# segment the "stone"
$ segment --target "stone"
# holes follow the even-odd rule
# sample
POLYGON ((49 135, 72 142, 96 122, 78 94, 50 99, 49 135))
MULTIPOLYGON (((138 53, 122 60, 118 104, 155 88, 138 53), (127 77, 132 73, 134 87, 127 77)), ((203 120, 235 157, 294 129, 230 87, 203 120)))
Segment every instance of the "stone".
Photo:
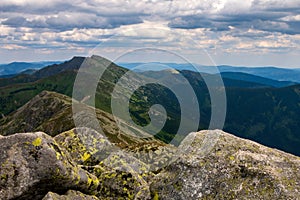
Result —
POLYGON ((72 160, 71 156, 62 147, 61 149, 54 139, 42 132, 38 132, 34 133, 20 133, 4 137, 0 139, 0 193, 0 199, 33 199, 33 200, 42 198, 50 191, 61 193, 71 189, 77 190, 89 194, 94 194, 99 184, 98 179, 93 175, 85 171, 76 165, 72 160))
POLYGON ((58 135, 54 138, 59 145, 67 150, 70 154, 76 163, 80 165, 96 165, 98 164, 107 157, 108 157, 111 152, 113 152, 116 147, 112 145, 108 139, 104 136, 96 131, 92 129, 83 127, 79 127, 62 133, 58 135))
POLYGON ((90 172, 96 175, 100 183, 98 194, 97 196, 110 199, 117 199, 122 197, 124 199, 136 199, 146 200, 151 198, 148 181, 155 175, 148 171, 150 167, 138 160, 134 157, 127 153, 122 151, 118 151, 111 154, 111 155, 96 166, 91 167, 91 171, 90 172))
POLYGON ((48 192, 47 195, 41 200, 99 200, 96 196, 88 195, 82 193, 78 191, 71 190, 66 193, 67 194, 61 195, 52 192, 48 192))
POLYGON ((236 137, 230 134, 217 130, 201 131, 197 133, 192 133, 185 139, 180 147, 182 153, 178 160, 172 163, 158 174, 152 181, 150 188, 153 199, 227 199, 298 199, 300 195, 300 158, 278 150, 269 148, 254 142, 236 137))

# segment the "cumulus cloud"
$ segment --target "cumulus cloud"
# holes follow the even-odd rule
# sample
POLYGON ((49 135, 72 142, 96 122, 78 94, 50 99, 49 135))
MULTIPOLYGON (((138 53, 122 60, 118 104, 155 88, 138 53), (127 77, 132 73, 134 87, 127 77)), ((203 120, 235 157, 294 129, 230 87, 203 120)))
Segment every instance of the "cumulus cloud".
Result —
POLYGON ((14 50, 39 49, 44 52, 52 52, 51 49, 57 49, 82 52, 85 47, 91 48, 101 42, 109 40, 112 47, 111 52, 117 51, 116 48, 139 45, 143 43, 147 45, 159 46, 167 48, 180 49, 186 52, 197 51, 197 48, 205 48, 213 51, 217 50, 229 53, 242 52, 254 52, 261 51, 266 52, 295 51, 300 49, 300 0, 202 0, 142 0, 138 1, 134 0, 49 0, 38 1, 34 0, 1 0, 0 5, 0 38, 1 48, 7 50, 14 50), (193 39, 193 44, 189 43, 193 39))
POLYGON ((257 0, 239 1, 224 1, 223 6, 218 10, 209 14, 208 12, 199 14, 190 15, 186 15, 175 17, 170 21, 169 26, 175 28, 191 29, 198 28, 208 28, 214 31, 224 31, 229 30, 230 27, 234 27, 239 29, 246 30, 252 28, 259 30, 271 32, 279 32, 285 34, 300 34, 300 18, 298 17, 300 10, 298 9, 300 5, 299 1, 277 1, 271 0, 265 1, 257 0))
POLYGON ((21 16, 13 17, 7 19, 2 22, 3 25, 14 27, 42 28, 46 28, 60 31, 71 30, 75 28, 96 28, 103 29, 121 27, 119 26, 124 25, 142 23, 142 20, 138 17, 128 17, 126 18, 117 16, 106 18, 108 17, 104 17, 98 16, 94 14, 82 13, 60 13, 60 14, 53 16, 42 17, 38 19, 27 19, 21 16))

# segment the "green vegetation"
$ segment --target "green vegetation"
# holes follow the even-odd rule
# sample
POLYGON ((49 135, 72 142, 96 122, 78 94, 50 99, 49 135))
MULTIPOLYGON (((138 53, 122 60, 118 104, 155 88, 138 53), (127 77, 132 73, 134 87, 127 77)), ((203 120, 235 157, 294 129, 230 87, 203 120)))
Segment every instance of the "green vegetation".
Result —
MULTIPOLYGON (((265 88, 255 86, 250 87, 251 83, 238 80, 223 79, 226 86, 227 104, 227 115, 224 130, 234 134, 238 136, 251 139, 265 145, 274 147, 300 156, 300 136, 299 132, 300 124, 300 85, 293 86, 282 88, 265 88)), ((83 58, 75 58, 68 62, 48 67, 37 72, 32 75, 21 75, 16 77, 4 79, 0 79, 0 102, 0 114, 6 116, 15 111, 38 94, 44 90, 54 91, 71 97, 77 70, 83 61, 83 58)), ((136 123, 143 126, 147 125, 150 120, 148 113, 150 107, 154 104, 161 104, 167 111, 168 119, 162 131, 154 136, 165 142, 170 142, 173 138, 178 129, 179 125, 181 112, 178 101, 170 90, 166 87, 155 84, 149 84, 136 90, 130 99, 130 112, 131 116, 136 123)), ((100 109, 111 114, 111 94, 117 81, 127 72, 127 70, 112 63, 102 76, 98 86, 95 101, 96 108, 100 109)), ((198 97, 201 118, 199 124, 199 130, 208 128, 211 115, 211 105, 208 89, 203 79, 200 74, 189 71, 179 71, 190 83, 198 97)), ((175 73, 147 72, 130 80, 133 85, 138 83, 146 77, 149 79, 161 78, 170 79, 177 84, 181 82, 175 73)), ((0 121, 0 125, 8 123, 7 118, 3 117, 0 121)), ((123 136, 126 141, 130 142, 130 138, 123 136)), ((83 85, 84 89, 89 87, 87 85, 83 85)), ((84 103, 91 104, 89 100, 84 103)), ((112 134, 112 138, 117 136, 112 134)), ((202 74, 204 77, 209 75, 202 74)))

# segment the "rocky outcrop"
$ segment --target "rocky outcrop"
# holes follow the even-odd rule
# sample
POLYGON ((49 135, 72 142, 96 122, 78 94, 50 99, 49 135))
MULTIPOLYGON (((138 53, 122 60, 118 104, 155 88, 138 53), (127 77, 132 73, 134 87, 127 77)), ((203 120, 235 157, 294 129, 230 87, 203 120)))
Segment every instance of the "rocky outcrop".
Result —
POLYGON ((67 194, 61 195, 52 192, 48 192, 47 195, 41 200, 100 200, 95 196, 87 195, 82 193, 78 191, 71 190, 66 193, 67 194))
POLYGON ((99 193, 100 197, 117 199, 121 197, 125 199, 135 199, 144 200, 151 199, 151 196, 148 181, 155 175, 150 172, 148 172, 149 166, 130 155, 121 151, 119 151, 111 154, 111 155, 96 166, 93 166, 90 172, 96 175, 100 183, 99 189, 99 193))
POLYGON ((203 131, 191 134, 183 141, 183 145, 180 146, 181 154, 178 160, 167 167, 152 180, 151 191, 154 198, 159 199, 260 199, 298 199, 300 195, 300 158, 277 150, 265 147, 252 141, 241 139, 227 133, 215 130, 217 131, 203 131), (210 145, 204 144, 211 141, 206 138, 216 140, 210 145))
POLYGON ((69 152, 75 162, 80 165, 96 165, 98 164, 107 157, 108 157, 111 152, 115 151, 116 147, 114 147, 106 137, 94 130, 84 127, 76 128, 65 132, 58 135, 54 138, 59 145, 69 152))
POLYGON ((102 199, 156 199, 274 199, 297 199, 300 195, 300 158, 274 149, 268 148, 254 142, 236 137, 232 135, 218 130, 210 131, 204 131, 189 134, 177 149, 168 145, 162 147, 143 143, 139 146, 132 146, 124 149, 116 148, 102 134, 87 128, 77 128, 60 134, 53 138, 41 132, 31 133, 21 133, 0 138, 0 199, 66 200, 71 199, 89 199, 93 200, 102 199), (151 172, 151 166, 140 159, 139 155, 157 156, 163 153, 161 161, 169 162, 167 166, 151 172), (177 158, 170 163, 165 155, 177 153, 177 158))
POLYGON ((145 179, 151 175, 148 165, 140 161, 134 157, 111 144, 103 135, 91 129, 81 127, 83 128, 76 128, 58 135, 54 139, 67 151, 68 151, 77 164, 81 165, 83 169, 85 169, 96 176, 100 183, 96 194, 102 198, 108 198, 117 199, 121 197, 128 199, 150 199, 150 192, 148 183, 145 179))
POLYGON ((71 189, 82 191, 86 193, 94 193, 99 184, 98 179, 93 175, 83 170, 74 163, 67 151, 65 151, 49 136, 43 133, 39 132, 35 133, 17 134, 1 138, 0 143, 1 148, 0 151, 0 199, 40 199, 50 191, 61 193, 71 189))

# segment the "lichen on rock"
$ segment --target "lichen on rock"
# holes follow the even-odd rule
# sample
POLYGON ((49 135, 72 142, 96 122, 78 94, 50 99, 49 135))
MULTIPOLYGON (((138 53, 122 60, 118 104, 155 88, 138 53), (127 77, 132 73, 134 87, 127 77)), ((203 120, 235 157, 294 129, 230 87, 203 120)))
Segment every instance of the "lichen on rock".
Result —
POLYGON ((100 183, 100 184, 97 196, 106 199, 150 199, 150 193, 148 181, 155 175, 148 171, 150 167, 130 155, 122 151, 118 151, 113 153, 97 165, 93 166, 86 166, 86 170, 96 175, 100 183))
POLYGON ((93 175, 83 170, 74 163, 68 152, 63 149, 49 136, 41 132, 35 133, 21 133, 1 138, 0 143, 1 148, 0 151, 0 199, 39 199, 44 196, 49 191, 58 192, 62 192, 66 190, 73 189, 79 190, 90 194, 95 192, 99 183, 98 179, 93 175))
POLYGON ((153 197, 164 199, 263 199, 297 199, 300 195, 300 158, 274 149, 268 148, 254 142, 236 137, 227 133, 216 130, 214 131, 202 131, 194 134, 193 140, 189 145, 188 152, 184 145, 180 148, 185 148, 178 160, 167 167, 153 179, 150 189, 153 197), (203 142, 212 135, 217 135, 218 139, 212 146, 203 148, 203 142))
POLYGON ((300 195, 300 158, 277 150, 266 147, 251 141, 239 138, 219 130, 198 132, 189 134, 174 153, 174 146, 144 141, 139 144, 130 145, 123 149, 114 148, 112 144, 102 135, 88 128, 77 128, 65 132, 53 138, 41 132, 31 133, 21 133, 0 138, 0 195, 0 199, 31 199, 36 200, 41 199, 46 200, 89 199, 93 200, 102 199, 112 200, 117 199, 179 199, 293 199, 297 199, 300 195), (153 161, 161 156, 157 163, 166 161, 170 153, 177 154, 177 159, 171 161, 169 165, 153 172, 151 166, 144 162, 153 161))
POLYGON ((48 192, 47 195, 41 200, 99 200, 96 196, 88 195, 82 193, 78 191, 70 190, 65 194, 61 195, 52 192, 48 192))
POLYGON ((108 139, 103 135, 94 130, 89 128, 82 127, 80 128, 75 128, 71 130, 62 133, 58 135, 54 138, 61 147, 65 148, 66 152, 67 150, 78 165, 96 165, 108 156, 112 152, 116 150, 116 147, 112 145, 108 139))

